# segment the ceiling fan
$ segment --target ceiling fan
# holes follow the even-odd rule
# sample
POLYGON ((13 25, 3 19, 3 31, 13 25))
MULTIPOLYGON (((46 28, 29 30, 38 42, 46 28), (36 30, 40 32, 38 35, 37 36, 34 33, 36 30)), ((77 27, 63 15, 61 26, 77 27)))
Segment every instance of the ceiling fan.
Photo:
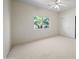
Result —
POLYGON ((65 6, 63 2, 61 0, 57 0, 53 2, 52 1, 47 5, 51 8, 60 9, 60 6, 65 6))

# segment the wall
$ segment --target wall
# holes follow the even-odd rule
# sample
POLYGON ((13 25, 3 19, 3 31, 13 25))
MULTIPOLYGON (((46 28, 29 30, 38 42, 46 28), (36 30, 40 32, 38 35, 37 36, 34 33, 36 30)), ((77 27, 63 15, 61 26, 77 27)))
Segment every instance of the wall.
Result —
POLYGON ((12 24, 11 22, 12 26, 11 24, 12 30, 12 44, 14 45, 22 43, 31 41, 36 40, 42 38, 53 36, 57 35, 58 33, 57 27, 58 29, 57 25, 58 27, 58 23, 57 16, 58 16, 56 12, 54 12, 40 8, 29 5, 21 2, 18 2, 14 1, 12 5, 12 24), (34 30, 33 19, 34 16, 48 16, 50 19, 50 28, 49 29, 39 30, 34 30))
POLYGON ((59 30, 60 28, 60 34, 64 36, 70 37, 71 38, 75 38, 75 19, 76 13, 75 15, 76 11, 75 9, 76 8, 72 9, 62 12, 58 15, 60 15, 59 24, 60 22, 59 30))
POLYGON ((4 30, 3 35, 3 55, 4 59, 6 59, 7 54, 8 55, 10 48, 10 44, 11 46, 10 41, 10 0, 4 0, 3 3, 4 3, 3 8, 4 13, 3 14, 3 32, 4 30))

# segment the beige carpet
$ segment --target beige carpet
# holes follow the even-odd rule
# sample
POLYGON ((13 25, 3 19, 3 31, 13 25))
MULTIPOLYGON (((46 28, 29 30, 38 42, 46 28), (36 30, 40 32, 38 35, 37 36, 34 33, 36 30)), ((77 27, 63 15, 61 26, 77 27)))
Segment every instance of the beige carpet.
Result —
POLYGON ((11 51, 8 56, 8 59, 76 59, 76 55, 75 57, 76 53, 76 43, 75 39, 71 39, 64 37, 58 36, 56 37, 49 38, 42 40, 36 41, 31 43, 25 44, 18 46, 14 47, 11 51))

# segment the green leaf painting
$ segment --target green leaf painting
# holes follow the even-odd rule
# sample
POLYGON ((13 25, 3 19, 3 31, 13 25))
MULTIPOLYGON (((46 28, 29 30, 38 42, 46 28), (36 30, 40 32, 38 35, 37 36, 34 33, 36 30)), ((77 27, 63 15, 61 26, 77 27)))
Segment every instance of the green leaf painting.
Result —
POLYGON ((34 19, 34 28, 36 29, 49 28, 49 18, 46 16, 42 17, 44 16, 35 16, 34 19))

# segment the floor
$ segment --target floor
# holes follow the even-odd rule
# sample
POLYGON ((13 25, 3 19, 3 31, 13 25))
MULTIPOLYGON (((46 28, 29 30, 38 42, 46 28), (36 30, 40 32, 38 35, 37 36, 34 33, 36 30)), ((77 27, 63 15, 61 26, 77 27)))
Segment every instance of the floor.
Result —
POLYGON ((32 42, 30 43, 17 46, 14 47, 11 51, 8 56, 8 59, 76 59, 76 55, 75 57, 76 53, 76 41, 77 40, 64 37, 59 36, 55 37, 54 37, 41 40, 32 42))

